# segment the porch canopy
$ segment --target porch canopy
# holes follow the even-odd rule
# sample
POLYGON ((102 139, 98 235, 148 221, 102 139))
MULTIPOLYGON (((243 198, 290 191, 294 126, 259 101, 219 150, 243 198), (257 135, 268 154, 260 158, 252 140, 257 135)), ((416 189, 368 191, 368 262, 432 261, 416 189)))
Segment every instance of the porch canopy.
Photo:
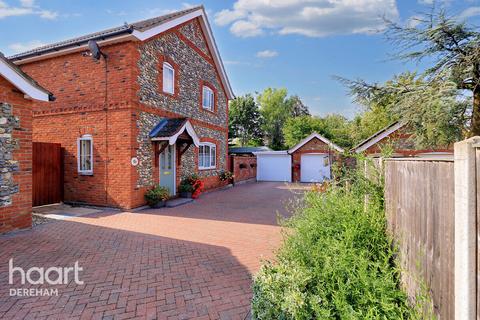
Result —
POLYGON ((200 141, 190 121, 186 118, 166 118, 161 120, 151 131, 149 134, 151 140, 154 144, 155 156, 155 165, 158 166, 158 157, 165 149, 169 145, 173 145, 177 144, 178 148, 178 155, 177 160, 180 164, 181 156, 193 143, 198 148, 200 141))

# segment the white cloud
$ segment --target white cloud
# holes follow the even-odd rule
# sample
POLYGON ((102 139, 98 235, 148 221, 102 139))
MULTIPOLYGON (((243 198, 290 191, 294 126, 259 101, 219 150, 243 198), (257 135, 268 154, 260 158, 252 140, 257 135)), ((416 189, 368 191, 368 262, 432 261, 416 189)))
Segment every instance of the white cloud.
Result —
POLYGON ((256 56, 260 58, 272 58, 278 56, 278 52, 273 50, 265 50, 257 52, 256 56))
POLYGON ((31 50, 45 45, 46 44, 38 40, 34 40, 26 43, 14 43, 9 45, 8 48, 14 52, 15 53, 19 53, 31 50))
POLYGON ((268 0, 237 0, 234 4, 232 9, 225 9, 215 14, 215 23, 220 26, 231 25, 230 29, 233 34, 240 37, 249 37, 261 35, 268 31, 284 35, 289 34, 298 34, 313 37, 320 37, 339 34, 350 34, 361 33, 365 34, 384 29, 383 16, 393 20, 398 19, 399 15, 395 0, 278 0, 274 1, 268 0))
POLYGON ((459 21, 460 20, 464 20, 468 18, 480 15, 480 7, 476 6, 477 7, 470 7, 461 12, 458 16, 459 21))
POLYGON ((9 17, 31 15, 36 15, 44 19, 54 19, 58 17, 58 13, 53 11, 43 9, 39 6, 35 4, 35 0, 20 0, 20 6, 13 6, 8 4, 2 0, 0 0, 0 19, 9 17))

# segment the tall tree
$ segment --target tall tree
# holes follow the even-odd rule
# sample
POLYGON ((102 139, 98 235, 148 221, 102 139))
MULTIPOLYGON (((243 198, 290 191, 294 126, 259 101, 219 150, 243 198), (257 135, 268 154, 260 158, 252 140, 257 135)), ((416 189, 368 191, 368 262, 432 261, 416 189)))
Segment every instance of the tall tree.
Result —
POLYGON ((325 117, 311 116, 302 116, 288 119, 284 125, 283 132, 285 139, 285 143, 288 148, 291 148, 303 139, 314 132, 316 132, 342 147, 352 147, 352 140, 350 136, 350 122, 344 116, 337 114, 330 114, 325 117))
POLYGON ((264 120, 263 128, 268 146, 275 150, 281 150, 284 146, 284 139, 282 130, 287 119, 291 117, 290 106, 286 99, 287 95, 287 91, 285 88, 277 89, 268 88, 258 95, 257 100, 260 105, 260 111, 265 121, 264 120))
POLYGON ((453 82, 458 89, 471 91, 473 97, 471 106, 466 114, 470 115, 468 135, 480 135, 480 33, 475 28, 464 21, 460 21, 455 17, 448 17, 444 10, 437 10, 433 7, 431 12, 416 18, 414 23, 403 25, 387 20, 388 25, 386 36, 399 50, 394 56, 402 60, 418 62, 425 59, 433 60, 433 65, 425 73, 428 82, 447 81, 453 82))
POLYGON ((239 138, 240 144, 244 146, 251 144, 258 144, 258 141, 262 139, 263 135, 262 128, 263 123, 259 108, 252 95, 246 94, 247 95, 238 97, 231 102, 229 108, 229 136, 232 138, 239 138))
POLYGON ((318 117, 306 116, 300 116, 302 117, 289 118, 286 122, 283 128, 283 132, 285 140, 286 147, 290 148, 296 145, 300 141, 311 134, 311 133, 316 132, 322 135, 326 135, 325 129, 325 125, 324 120, 318 117))
POLYGON ((293 95, 288 98, 286 102, 289 106, 291 115, 293 117, 307 116, 310 115, 309 108, 303 102, 298 95, 293 95))

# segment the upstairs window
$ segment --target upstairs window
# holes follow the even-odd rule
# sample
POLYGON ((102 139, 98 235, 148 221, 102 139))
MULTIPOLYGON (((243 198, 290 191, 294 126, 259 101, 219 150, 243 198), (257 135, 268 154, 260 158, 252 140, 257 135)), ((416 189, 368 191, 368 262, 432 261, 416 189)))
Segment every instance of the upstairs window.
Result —
POLYGON ((199 169, 212 169, 216 168, 216 145, 212 143, 201 143, 199 147, 199 169))
POLYGON ((174 83, 175 71, 173 67, 169 63, 165 62, 163 64, 163 91, 170 94, 174 94, 174 83))
POLYGON ((78 172, 83 175, 93 175, 93 140, 91 135, 85 135, 79 138, 77 143, 78 145, 78 172))
POLYGON ((214 112, 214 91, 210 88, 209 87, 204 85, 202 91, 202 105, 203 109, 214 112))

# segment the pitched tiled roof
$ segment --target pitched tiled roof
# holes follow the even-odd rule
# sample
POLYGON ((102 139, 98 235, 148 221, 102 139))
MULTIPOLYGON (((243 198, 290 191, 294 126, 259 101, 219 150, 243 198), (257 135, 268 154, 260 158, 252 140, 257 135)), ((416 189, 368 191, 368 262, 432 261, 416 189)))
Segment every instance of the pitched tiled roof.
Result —
MULTIPOLYGON (((47 97, 48 95, 48 100, 52 101, 55 99, 52 93, 45 89, 41 86, 38 83, 25 73, 17 66, 13 63, 0 52, 0 63, 2 63, 12 70, 12 71, 25 81, 30 87, 40 91, 46 95, 47 97)), ((5 78, 10 81, 8 77, 5 78)), ((0 74, 1 77, 3 75, 1 74, 0 74)))
POLYGON ((404 124, 398 121, 397 121, 384 128, 373 134, 373 135, 362 141, 352 149, 352 150, 356 151, 362 147, 369 143, 375 143, 382 139, 382 135, 388 135, 401 128, 404 124))
POLYGON ((150 137, 151 138, 170 137, 176 134, 183 126, 187 121, 187 119, 185 118, 172 118, 168 119, 166 118, 160 121, 151 131, 149 135, 150 137))
POLYGON ((157 17, 128 24, 127 23, 121 26, 93 33, 78 37, 55 43, 40 47, 18 54, 8 57, 13 61, 19 60, 35 56, 39 56, 48 52, 57 51, 71 47, 80 46, 86 44, 91 40, 106 40, 106 39, 124 34, 130 34, 135 30, 144 31, 171 20, 203 8, 203 5, 190 8, 157 17))

